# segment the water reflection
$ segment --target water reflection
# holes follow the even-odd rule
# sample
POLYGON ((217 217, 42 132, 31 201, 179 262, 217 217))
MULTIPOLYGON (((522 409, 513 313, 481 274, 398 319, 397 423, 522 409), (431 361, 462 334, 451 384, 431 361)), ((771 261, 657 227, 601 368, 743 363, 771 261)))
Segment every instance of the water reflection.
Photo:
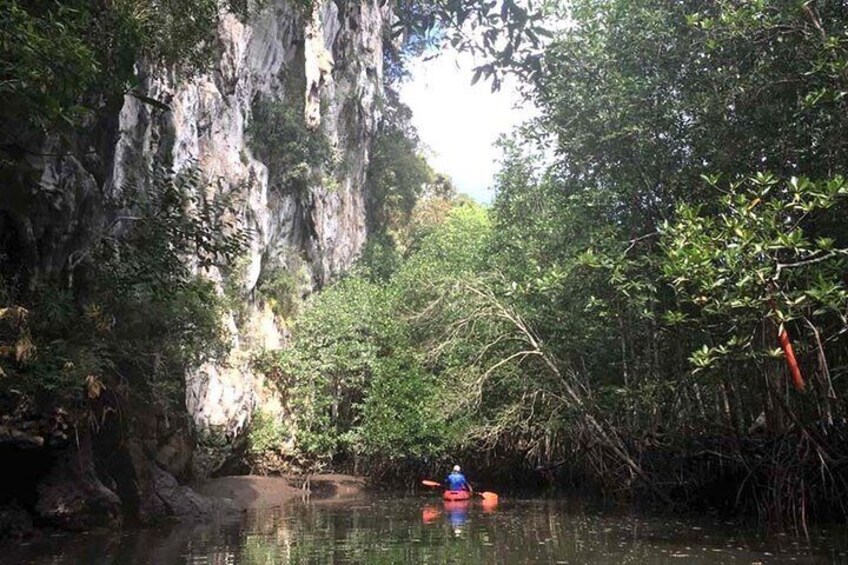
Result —
POLYGON ((563 501, 505 500, 495 508, 484 506, 481 500, 442 503, 433 498, 403 497, 370 498, 361 502, 296 504, 275 510, 253 512, 237 523, 173 527, 133 532, 122 535, 71 535, 48 539, 4 553, 4 562, 67 564, 73 563, 114 564, 180 563, 201 564, 354 563, 482 563, 516 564, 533 563, 651 564, 684 563, 845 563, 845 548, 831 532, 809 544, 788 536, 759 537, 722 523, 648 518, 636 515, 604 512, 563 501))
POLYGON ((465 524, 467 519, 467 515, 472 502, 465 500, 467 501, 445 501, 444 505, 448 520, 455 533, 458 533, 465 524))
POLYGON ((422 519, 423 523, 427 524, 431 524, 436 522, 440 519, 441 513, 441 509, 435 506, 428 505, 423 507, 422 514, 422 519))
POLYGON ((498 503, 497 499, 484 499, 478 503, 472 500, 444 501, 440 506, 432 504, 425 505, 422 510, 422 521, 426 524, 430 524, 438 522, 444 513, 448 523, 457 535, 461 533, 463 527, 468 519, 469 512, 473 506, 479 506, 480 511, 485 514, 493 513, 496 510, 498 503))
POLYGON ((464 500, 462 501, 444 501, 441 507, 434 505, 425 505, 422 511, 422 520, 424 524, 433 524, 439 522, 443 514, 446 518, 448 523, 456 535, 460 534, 467 520, 469 510, 473 503, 469 500, 464 500))

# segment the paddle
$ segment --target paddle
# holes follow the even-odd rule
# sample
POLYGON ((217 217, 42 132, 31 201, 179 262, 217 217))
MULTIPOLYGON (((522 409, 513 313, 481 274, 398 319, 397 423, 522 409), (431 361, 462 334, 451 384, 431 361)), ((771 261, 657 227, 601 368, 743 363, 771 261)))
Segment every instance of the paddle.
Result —
MULTIPOLYGON (((498 494, 493 492, 487 491, 480 492, 472 491, 473 494, 478 494, 485 500, 489 502, 496 503, 498 500, 498 494)), ((436 481, 428 480, 422 480, 422 484, 426 486, 433 487, 442 487, 442 484, 436 481)))
POLYGON ((477 492, 484 500, 484 502, 488 502, 494 504, 498 502, 499 495, 495 493, 488 491, 481 492, 477 492))

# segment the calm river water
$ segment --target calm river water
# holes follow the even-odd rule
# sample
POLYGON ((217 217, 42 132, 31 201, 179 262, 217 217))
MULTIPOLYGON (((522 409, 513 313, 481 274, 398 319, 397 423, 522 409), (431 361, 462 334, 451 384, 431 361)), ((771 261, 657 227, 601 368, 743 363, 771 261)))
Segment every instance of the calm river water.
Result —
POLYGON ((350 563, 402 564, 409 563, 575 564, 792 563, 848 563, 844 531, 820 531, 810 542, 790 535, 761 535, 727 523, 705 519, 670 519, 585 507, 579 503, 557 500, 503 498, 497 508, 484 508, 481 503, 443 503, 434 496, 379 496, 344 502, 297 502, 274 510, 253 512, 239 522, 148 529, 109 535, 93 533, 57 536, 15 548, 0 557, 2 563, 89 564, 213 564, 350 563))

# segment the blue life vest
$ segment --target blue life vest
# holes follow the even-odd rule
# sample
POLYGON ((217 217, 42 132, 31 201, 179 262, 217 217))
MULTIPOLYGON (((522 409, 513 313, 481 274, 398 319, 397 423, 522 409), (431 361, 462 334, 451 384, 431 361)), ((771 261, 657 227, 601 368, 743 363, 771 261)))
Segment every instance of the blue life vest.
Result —
POLYGON ((458 472, 453 472, 447 477, 446 482, 448 486, 448 490, 456 491, 463 490, 469 488, 468 482, 463 474, 458 472))

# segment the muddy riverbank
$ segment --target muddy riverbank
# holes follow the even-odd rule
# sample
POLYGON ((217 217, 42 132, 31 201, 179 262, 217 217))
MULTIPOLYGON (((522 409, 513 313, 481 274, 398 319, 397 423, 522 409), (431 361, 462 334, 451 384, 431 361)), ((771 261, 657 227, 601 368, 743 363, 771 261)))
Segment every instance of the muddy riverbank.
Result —
POLYGON ((197 486, 196 491, 207 497, 229 499, 239 510, 273 508, 294 499, 307 497, 319 500, 343 500, 352 499, 362 495, 365 489, 365 479, 349 475, 337 474, 319 474, 308 476, 260 476, 252 475, 223 477, 209 480, 197 486))

